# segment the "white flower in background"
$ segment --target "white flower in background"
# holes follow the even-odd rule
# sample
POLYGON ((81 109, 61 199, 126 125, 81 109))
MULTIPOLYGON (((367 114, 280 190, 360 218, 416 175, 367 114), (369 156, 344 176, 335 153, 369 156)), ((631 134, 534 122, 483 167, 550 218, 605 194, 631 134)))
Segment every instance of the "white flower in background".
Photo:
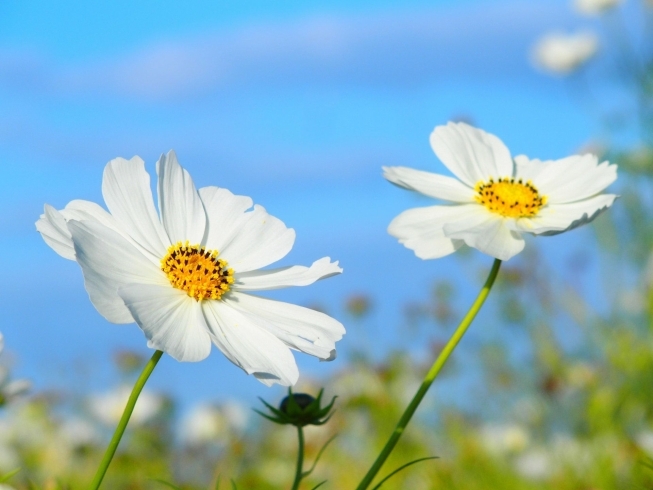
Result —
POLYGON ((221 442, 225 434, 225 423, 217 406, 205 404, 194 406, 181 421, 180 433, 180 437, 183 442, 188 445, 193 446, 205 444, 213 442, 221 442))
MULTIPOLYGON (((591 445, 586 442, 582 442, 571 435, 571 434, 562 433, 554 435, 551 442, 551 453, 555 455, 560 465, 569 467, 577 474, 585 474, 593 465, 593 459, 594 457, 591 445)), ((603 448, 611 449, 610 447, 614 441, 607 436, 601 442, 603 448)), ((615 446, 611 451, 613 454, 618 450, 615 446)))
POLYGON ((653 457, 653 431, 649 430, 639 432, 635 437, 635 440, 637 444, 642 450, 646 452, 649 457, 653 457))
POLYGON ((516 458, 514 464, 518 473, 527 478, 533 480, 542 480, 550 477, 554 469, 554 465, 551 457, 545 449, 537 448, 528 451, 516 458))
POLYGON ((212 342, 235 364, 267 385, 275 383, 292 386, 300 375, 290 349, 299 350, 325 360, 335 359, 335 343, 346 332, 341 323, 326 315, 307 308, 253 296, 249 292, 308 285, 318 280, 340 273, 342 269, 327 257, 314 262, 310 267, 296 266, 270 270, 259 270, 281 259, 292 249, 296 233, 256 204, 252 209, 252 200, 217 187, 196 188, 188 172, 179 165, 173 151, 157 162, 159 214, 155 207, 150 187, 150 178, 140 157, 113 160, 105 167, 102 190, 109 213, 93 202, 74 200, 59 212, 48 205, 36 225, 48 245, 61 255, 80 264, 91 301, 104 318, 114 323, 136 322, 145 334, 150 348, 161 350, 180 361, 198 361, 208 357, 212 342))
POLYGON ((240 432, 244 431, 248 424, 250 410, 241 403, 232 400, 221 404, 220 409, 231 428, 235 431, 240 432))
MULTIPOLYGON (((0 407, 12 402, 28 391, 31 387, 31 382, 27 380, 16 380, 10 381, 10 370, 5 366, 0 366, 0 407)), ((4 349, 4 338, 2 333, 0 333, 0 355, 4 349)))
POLYGON ((598 49, 599 44, 597 36, 593 33, 588 31, 585 31, 574 34, 552 33, 545 36, 537 42, 532 51, 532 61, 538 67, 557 74, 567 74, 574 70, 594 56, 598 49))
POLYGON ((73 417, 64 421, 59 427, 59 439, 63 441, 70 447, 74 449, 82 447, 92 446, 101 442, 102 438, 96 426, 88 421, 78 417, 73 417))
POLYGON ((230 402, 220 406, 203 403, 197 405, 190 410, 182 420, 180 426, 180 438, 187 445, 194 446, 212 443, 223 443, 232 434, 241 432, 245 427, 247 420, 247 413, 245 407, 235 402, 230 402))
POLYGON ((492 424, 484 427, 480 430, 482 443, 488 451, 493 454, 498 455, 512 454, 522 452, 529 445, 530 439, 529 434, 525 428, 519 425, 513 424, 504 424, 496 425, 492 424))
POLYGON ((582 14, 589 15, 595 15, 600 14, 608 10, 617 6, 623 2, 623 0, 575 0, 574 3, 576 10, 582 14))
MULTIPOLYGON (((108 392, 90 396, 87 401, 88 406, 92 414, 100 421, 109 426, 115 425, 121 418, 131 392, 132 388, 123 384, 108 392)), ((130 425, 142 425, 153 419, 159 412, 163 405, 163 398, 159 395, 145 390, 141 392, 130 419, 130 425)))
MULTIPOLYGON (((13 444, 4 441, 0 441, 0 473, 5 473, 13 470, 16 468, 21 466, 21 459, 18 453, 13 444)), ((0 490, 2 490, 1 486, 0 490)))
POLYGON ((507 260, 524 249, 523 233, 539 235, 554 235, 590 222, 611 205, 617 196, 610 194, 598 194, 617 178, 617 167, 606 162, 599 164, 594 155, 572 156, 554 161, 531 160, 522 155, 512 159, 509 150, 497 137, 463 123, 450 123, 435 128, 430 139, 434 152, 456 178, 402 167, 384 167, 384 178, 400 186, 439 199, 452 202, 450 204, 410 209, 397 216, 389 225, 388 232, 422 259, 438 258, 451 254, 465 244, 498 259, 507 260))

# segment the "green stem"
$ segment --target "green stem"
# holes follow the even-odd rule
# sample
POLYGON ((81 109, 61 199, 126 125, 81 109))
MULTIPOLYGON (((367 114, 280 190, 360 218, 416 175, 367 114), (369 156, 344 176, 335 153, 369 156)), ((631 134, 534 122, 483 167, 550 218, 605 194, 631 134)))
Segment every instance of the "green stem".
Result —
POLYGON ((303 426, 297 426, 298 434, 298 442, 299 440, 298 448, 298 452, 297 465, 294 482, 291 490, 298 490, 301 481, 304 475, 303 472, 304 446, 304 441, 303 426))
POLYGON ((368 488, 397 443, 420 403, 447 360, 467 330, 485 301, 493 285, 502 262, 496 258, 489 275, 482 289, 469 310, 444 348, 440 353, 425 377, 420 387, 401 417, 394 431, 374 463, 359 485, 356 490, 364 490, 368 488))
POLYGON ((163 353, 162 351, 157 350, 148 362, 141 373, 134 386, 120 420, 93 480, 90 486, 90 490, 97 490, 100 486, 102 481, 116 451, 127 425, 139 396, 146 382, 157 364, 163 353))

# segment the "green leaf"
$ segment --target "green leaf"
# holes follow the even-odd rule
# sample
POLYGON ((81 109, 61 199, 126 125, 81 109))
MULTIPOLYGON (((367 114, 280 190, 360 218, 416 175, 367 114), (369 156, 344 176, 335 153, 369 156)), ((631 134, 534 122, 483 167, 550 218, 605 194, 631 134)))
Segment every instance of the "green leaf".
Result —
POLYGON ((0 483, 2 483, 6 482, 15 475, 22 470, 21 469, 20 467, 10 471, 4 475, 0 476, 0 483))
POLYGON ((29 490, 39 490, 37 485, 35 483, 28 479, 28 486, 29 490))
POLYGON ((644 459, 639 461, 640 464, 645 467, 649 469, 653 470, 653 460, 649 459, 650 458, 646 458, 644 459))
POLYGON ((426 457, 415 460, 407 463, 401 466, 393 471, 380 481, 372 490, 378 490, 386 481, 399 472, 408 467, 422 461, 436 459, 440 458, 433 456, 431 457, 426 457))
POLYGON ((235 482, 232 478, 231 480, 232 490, 237 490, 237 487, 235 482))
POLYGON ((171 483, 161 479, 152 478, 151 480, 162 484, 174 490, 182 490, 181 488, 171 483))
POLYGON ((215 486, 214 490, 219 490, 221 481, 221 475, 218 475, 217 477, 215 486))
POLYGON ((302 476, 302 478, 303 478, 310 475, 314 470, 320 458, 327 447, 337 436, 337 433, 327 440, 318 453, 310 469, 304 472, 302 476))
POLYGON ((314 487, 313 488, 312 490, 316 490, 317 489, 327 482, 327 480, 325 480, 321 482, 314 487))

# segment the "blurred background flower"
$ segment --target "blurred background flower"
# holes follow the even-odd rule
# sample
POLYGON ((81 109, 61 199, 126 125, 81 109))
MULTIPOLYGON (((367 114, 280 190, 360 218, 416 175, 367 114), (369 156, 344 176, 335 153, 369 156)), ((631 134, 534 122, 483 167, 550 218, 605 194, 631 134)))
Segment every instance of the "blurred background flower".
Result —
POLYGON ((578 12, 588 15, 594 15, 601 14, 610 9, 622 3, 625 0, 575 0, 574 5, 578 12))
POLYGON ((538 67, 551 72, 561 74, 567 74, 578 68, 596 54, 599 46, 598 38, 594 33, 587 31, 583 31, 574 34, 552 33, 545 35, 535 46, 532 53, 533 63, 538 67))
MULTIPOLYGON (((128 400, 132 387, 128 385, 121 385, 107 392, 88 396, 87 402, 91 413, 101 422, 110 427, 115 427, 122 415, 128 400)), ((163 397, 143 389, 133 412, 130 421, 130 425, 138 425, 146 423, 154 418, 161 409, 164 403, 163 397)))

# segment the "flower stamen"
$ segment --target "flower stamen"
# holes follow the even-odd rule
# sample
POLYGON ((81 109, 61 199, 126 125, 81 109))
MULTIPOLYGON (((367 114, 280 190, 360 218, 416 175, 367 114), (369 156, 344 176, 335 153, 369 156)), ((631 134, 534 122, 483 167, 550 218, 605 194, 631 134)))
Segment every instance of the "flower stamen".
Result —
POLYGON ((491 177, 488 182, 481 181, 476 184, 475 189, 476 193, 475 200, 486 207, 490 211, 505 217, 514 218, 531 217, 536 215, 542 207, 546 204, 547 200, 546 196, 541 196, 530 180, 524 183, 522 179, 515 180, 515 178, 505 177, 500 178, 496 181, 491 177))
POLYGON ((220 299, 222 295, 230 290, 230 286, 234 283, 233 269, 229 269, 226 261, 218 258, 218 251, 207 250, 199 245, 190 245, 187 240, 185 243, 179 242, 168 248, 168 253, 161 261, 161 268, 168 278, 173 287, 187 292, 188 296, 200 301, 204 299, 220 299))

